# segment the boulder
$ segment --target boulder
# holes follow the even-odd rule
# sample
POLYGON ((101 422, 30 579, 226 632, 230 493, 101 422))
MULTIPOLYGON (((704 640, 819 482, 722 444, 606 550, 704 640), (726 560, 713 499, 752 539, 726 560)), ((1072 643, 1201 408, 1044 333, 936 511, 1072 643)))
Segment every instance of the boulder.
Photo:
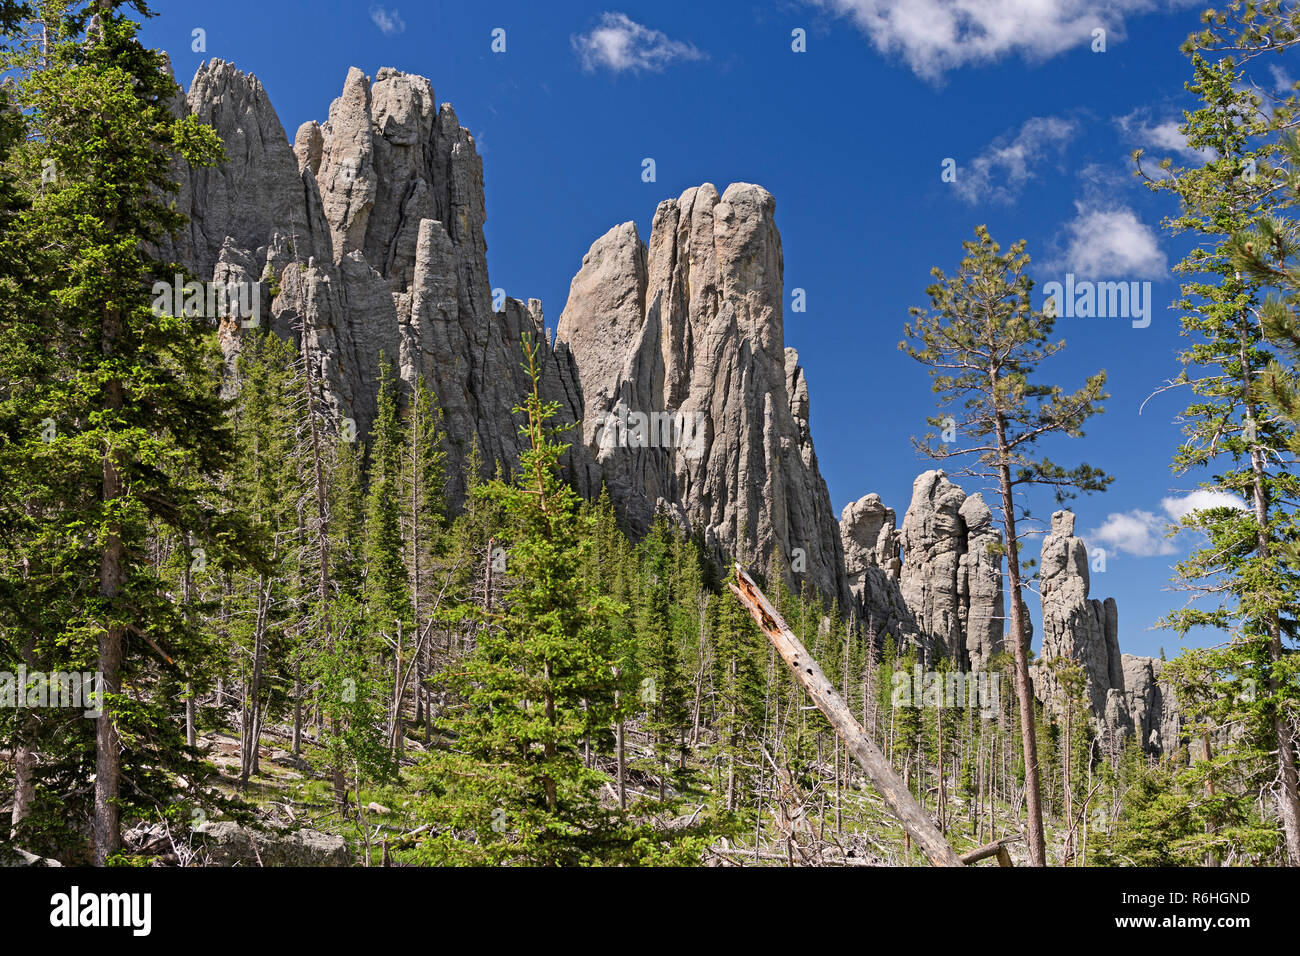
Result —
POLYGON ((210 821, 195 828, 196 840, 207 850, 209 864, 218 866, 315 867, 341 867, 351 865, 351 855, 343 837, 309 829, 255 829, 230 821, 210 821))

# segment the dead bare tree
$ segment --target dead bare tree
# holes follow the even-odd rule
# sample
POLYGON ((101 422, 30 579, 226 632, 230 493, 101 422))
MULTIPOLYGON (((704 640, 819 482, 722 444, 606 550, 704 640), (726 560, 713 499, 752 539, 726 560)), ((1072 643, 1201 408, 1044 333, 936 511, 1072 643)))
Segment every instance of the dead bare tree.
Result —
POLYGON ((736 565, 736 582, 729 586, 749 611, 796 678, 856 757, 910 837, 914 839, 931 864, 942 866, 962 866, 961 860, 930 817, 920 806, 841 698, 815 661, 752 579, 740 566, 736 565))

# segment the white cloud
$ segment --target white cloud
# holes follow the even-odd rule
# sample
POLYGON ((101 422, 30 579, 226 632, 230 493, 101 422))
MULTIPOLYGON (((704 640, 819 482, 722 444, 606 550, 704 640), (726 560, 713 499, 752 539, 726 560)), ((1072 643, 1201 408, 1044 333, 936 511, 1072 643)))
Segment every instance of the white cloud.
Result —
POLYGON ((1099 194, 1104 190, 1117 190, 1131 183, 1131 178, 1126 171, 1111 164, 1106 164, 1095 162, 1091 162, 1084 165, 1078 172, 1078 177, 1090 194, 1099 194))
POLYGON ((403 32, 406 26, 396 9, 389 11, 381 6, 372 6, 370 10, 371 19, 385 36, 394 36, 403 32))
POLYGON ((958 194, 969 203, 978 201, 1011 202, 1027 182, 1034 177, 1032 168, 1050 153, 1059 154, 1079 130, 1076 121, 1055 117, 1033 117, 1025 122, 1014 136, 1003 136, 993 141, 965 167, 959 167, 955 184, 958 194))
POLYGON ((1180 128, 1180 124, 1171 120, 1144 129, 1143 131, 1154 148, 1173 151, 1188 159, 1200 159, 1205 154, 1202 149, 1190 146, 1180 128))
POLYGON ((1124 17, 1185 4, 1185 0, 807 0, 852 20, 882 54, 899 54, 917 74, 933 81, 956 67, 993 62, 1010 54, 1018 54, 1028 60, 1041 61, 1076 47, 1091 47, 1094 28, 1105 28, 1107 45, 1124 38, 1124 17))
POLYGON ((1140 509, 1109 514, 1101 526, 1083 535, 1092 544, 1100 545, 1108 549, 1141 557, 1173 554, 1178 550, 1174 542, 1165 533, 1174 528, 1174 524, 1193 511, 1211 508, 1227 507, 1245 509, 1245 502, 1234 494, 1207 490, 1195 490, 1185 495, 1166 497, 1160 501, 1164 516, 1140 509))
POLYGON ((1108 549, 1143 557, 1172 554, 1176 550, 1172 541, 1163 536, 1168 522, 1150 511, 1136 509, 1129 512, 1109 514, 1101 526, 1083 535, 1092 544, 1098 544, 1108 549))
POLYGON ((1152 121, 1149 110, 1140 108, 1115 120, 1116 125, 1134 144, 1153 154, 1156 160, 1172 154, 1188 162, 1204 162, 1208 157, 1204 150, 1189 146, 1185 136, 1180 130, 1180 121, 1173 119, 1157 122, 1152 121))
POLYGON ((639 72, 643 70, 660 71, 673 61, 692 61, 705 59, 706 55, 690 43, 672 39, 662 32, 636 23, 623 13, 607 12, 601 15, 599 24, 587 33, 571 37, 571 41, 579 56, 583 69, 590 72, 602 67, 616 73, 627 71, 639 72))
POLYGON ((1167 497, 1162 499, 1161 505, 1165 512, 1172 520, 1177 521, 1194 511, 1207 509, 1228 507, 1243 510, 1247 508, 1246 503, 1237 495, 1226 492, 1199 489, 1180 497, 1167 497))
POLYGON ((1066 251, 1054 265, 1081 278, 1163 279, 1168 271, 1167 260, 1154 231, 1140 220, 1131 209, 1121 206, 1108 207, 1076 201, 1076 217, 1065 225, 1066 251))
POLYGON ((1289 92, 1295 88, 1295 81, 1287 70, 1275 64, 1270 66, 1270 74, 1275 86, 1275 93, 1280 94, 1284 94, 1289 92))

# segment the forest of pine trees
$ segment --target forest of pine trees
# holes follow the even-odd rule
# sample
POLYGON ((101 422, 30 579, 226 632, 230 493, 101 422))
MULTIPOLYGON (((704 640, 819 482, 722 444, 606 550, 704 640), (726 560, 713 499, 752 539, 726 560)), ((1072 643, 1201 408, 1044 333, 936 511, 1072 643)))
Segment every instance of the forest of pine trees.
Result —
MULTIPOLYGON (((518 462, 493 462, 469 448, 464 507, 448 506, 446 444, 436 392, 400 379, 393 355, 379 357, 377 415, 363 435, 331 417, 311 334, 244 330, 235 362, 225 365, 211 327, 151 309, 149 287, 181 271, 156 252, 184 219, 168 202, 174 158, 199 166, 223 162, 213 131, 167 110, 176 89, 161 55, 141 45, 131 3, 0 0, 5 75, 0 106, 0 671, 102 673, 101 711, 0 708, 0 841, 63 862, 129 866, 145 857, 139 832, 165 835, 147 851, 181 863, 204 863, 202 827, 215 820, 304 826, 344 837, 353 860, 369 865, 918 865, 924 858, 727 585, 729 559, 662 514, 642 537, 628 536, 607 492, 586 501, 567 483, 558 463, 574 438, 540 395, 535 343, 518 354, 535 387, 514 409, 525 449, 518 462)), ((1156 759, 1134 742, 1108 750, 1091 724, 1082 668, 1054 661, 1063 698, 1045 710, 1026 689, 1027 651, 994 660, 992 700, 899 702, 898 688, 917 670, 954 670, 801 587, 781 563, 749 569, 910 791, 960 853, 1012 836, 1016 856, 1053 865, 1300 864, 1300 819, 1295 818, 1297 491, 1292 457, 1300 448, 1297 390, 1296 147, 1286 104, 1274 104, 1266 123, 1232 62, 1202 55, 1227 44, 1214 17, 1191 53, 1200 110, 1187 118, 1193 143, 1218 157, 1192 170, 1167 168, 1150 182, 1178 206, 1170 225, 1206 239, 1184 265, 1188 443, 1170 453, 1177 468, 1208 467, 1253 510, 1195 513, 1207 543, 1178 569, 1185 587, 1231 587, 1217 609, 1171 615, 1170 628, 1220 627, 1227 642, 1171 661, 1191 733, 1156 759), (1267 298, 1268 322, 1252 319, 1267 298)), ((1100 490, 1104 474, 1018 457, 1016 433, 1077 435, 1103 395, 1101 376, 1075 394, 1025 383, 1052 326, 1030 307, 1019 243, 1005 257, 982 227, 965 264, 984 279, 1006 370, 963 433, 1011 444, 981 464, 1004 479, 1008 539, 1017 541, 1011 479, 1100 490)), ((930 365, 972 298, 941 282, 916 357, 930 365)), ((1276 25, 1276 43, 1298 41, 1276 25)))

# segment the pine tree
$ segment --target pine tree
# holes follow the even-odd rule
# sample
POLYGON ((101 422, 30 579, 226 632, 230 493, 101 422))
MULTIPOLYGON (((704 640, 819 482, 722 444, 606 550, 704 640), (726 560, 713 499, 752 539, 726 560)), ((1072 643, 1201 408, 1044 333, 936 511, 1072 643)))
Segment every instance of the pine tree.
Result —
POLYGON ((13 219, 5 236, 29 271, 22 289, 6 288, 3 342, 31 335, 19 361, 39 342, 48 357, 3 378, 9 417, 25 426, 12 433, 20 468, 4 485, 4 510, 25 515, 28 554, 58 575, 64 598, 48 594, 62 621, 47 621, 36 640, 68 663, 87 663, 104 676, 104 709, 94 728, 93 860, 106 864, 121 846, 121 813, 175 803, 169 767, 186 754, 180 728, 169 712, 172 702, 146 696, 161 666, 183 673, 202 665, 191 657, 189 621, 165 592, 164 580, 144 548, 152 526, 199 538, 218 560, 238 559, 244 547, 235 514, 220 511, 213 495, 195 494, 196 482, 212 489, 234 450, 216 383, 212 328, 202 317, 174 316, 153 308, 153 283, 170 283, 180 270, 152 252, 185 221, 170 205, 172 161, 178 154, 196 166, 219 162, 222 148, 214 133, 191 117, 177 120, 168 109, 178 91, 161 54, 143 48, 119 4, 38 4, 50 29, 39 52, 29 51, 14 90, 29 128, 19 165, 30 172, 30 207, 13 219), (93 5, 95 29, 84 29, 93 5), (123 791, 124 773, 134 786, 123 791))
MULTIPOLYGON (((1176 566, 1179 587, 1209 597, 1169 614, 1164 623, 1182 635, 1195 628, 1218 628, 1231 636, 1228 642, 1209 656, 1197 656, 1215 686, 1216 718, 1247 730, 1231 745, 1253 747, 1260 756, 1276 751, 1277 799, 1290 865, 1300 865, 1300 797, 1292 716, 1300 700, 1293 650, 1300 596, 1300 561, 1291 545, 1300 530, 1294 505, 1300 486, 1294 471, 1296 426, 1286 418, 1287 377, 1266 335, 1283 335, 1295 302, 1260 303, 1262 285, 1287 282, 1277 265, 1297 249, 1267 214, 1276 202, 1277 176, 1271 163, 1279 148, 1269 137, 1272 122, 1257 94, 1242 86, 1240 72, 1230 57, 1213 64, 1192 53, 1193 80, 1187 86, 1201 101, 1182 127, 1189 145, 1205 152, 1204 164, 1180 170, 1165 162, 1165 175, 1150 184, 1155 191, 1174 193, 1182 208, 1165 223, 1176 233, 1191 233, 1199 241, 1176 269, 1183 277, 1180 302, 1184 335, 1191 341, 1180 357, 1184 369, 1173 385, 1190 387, 1194 396, 1183 415, 1185 437, 1173 462, 1178 473, 1218 470, 1200 486, 1221 495, 1240 495, 1247 507, 1219 506, 1193 511, 1180 522, 1205 534, 1205 544, 1176 566), (1271 396, 1281 413, 1268 407, 1271 396)), ((1190 687, 1202 679, 1188 670, 1191 657, 1175 670, 1190 687)))
POLYGON ((1139 759, 1126 774, 1130 779, 1115 825, 1094 834, 1093 862, 1102 866, 1205 866, 1208 854, 1229 864, 1259 865, 1275 857, 1280 839, 1277 827, 1259 816, 1258 786, 1266 784, 1253 775, 1233 780, 1230 765, 1220 764, 1216 771, 1224 785, 1212 792, 1205 787, 1208 763, 1201 761, 1185 767, 1182 760, 1163 760, 1148 766, 1139 759))
MULTIPOLYGON (((637 555, 627 537, 621 532, 606 486, 602 485, 601 493, 595 501, 585 506, 584 512, 591 527, 591 547, 585 551, 583 575, 589 580, 598 582, 600 593, 622 607, 633 606, 633 584, 642 580, 637 555)), ((609 623, 611 649, 617 661, 615 668, 615 707, 613 735, 615 791, 620 809, 626 809, 629 766, 627 741, 629 726, 642 711, 642 676, 640 667, 639 634, 632 614, 614 616, 609 623)))
POLYGON ((403 560, 402 519, 402 461, 405 450, 405 435, 399 420, 395 379, 391 366, 381 352, 376 416, 370 430, 365 523, 365 596, 368 628, 372 634, 384 634, 395 647, 399 625, 410 631, 411 609, 407 568, 403 560))
MULTIPOLYGON (((25 372, 30 376, 53 358, 43 355, 41 344, 17 333, 29 331, 18 318, 31 303, 19 304, 28 271, 19 255, 22 244, 11 241, 10 232, 14 222, 31 204, 11 156, 25 135, 25 118, 14 106, 9 85, 0 86, 0 300, 11 319, 0 318, 0 381, 12 381, 25 372)), ((36 634, 47 631, 51 625, 32 629, 32 616, 47 605, 35 587, 28 587, 27 566, 19 549, 0 544, 0 668, 13 673, 22 665, 37 671, 36 634), (11 635, 27 633, 26 639, 14 640, 11 635)), ((0 737, 11 741, 15 776, 11 822, 15 830, 30 813, 36 796, 37 736, 39 723, 33 715, 0 714, 0 737)), ((0 474, 15 474, 25 461, 9 438, 24 431, 25 403, 6 389, 0 390, 0 474)), ((30 11, 24 3, 0 2, 0 56, 8 63, 11 51, 16 45, 13 35, 30 11)), ((0 542, 20 540, 27 518, 0 495, 0 542)), ((8 829, 0 821, 0 835, 8 829)))
MULTIPOLYGON (((363 467, 364 445, 354 438, 350 442, 339 436, 328 449, 329 475, 328 498, 331 517, 329 551, 331 558, 332 582, 341 592, 359 594, 364 587, 366 566, 366 496, 364 492, 363 467)), ((304 480, 310 480, 310 463, 303 461, 300 469, 304 480)), ((303 546, 310 546, 310 539, 302 538, 303 546)), ((305 555, 307 565, 311 564, 311 555, 305 555)))
POLYGON ((523 863, 551 865, 631 861, 654 851, 642 830, 600 803, 606 776, 583 761, 583 745, 616 722, 614 667, 618 664, 608 622, 623 611, 581 575, 584 551, 591 546, 589 530, 581 524, 578 497, 557 473, 564 448, 558 429, 548 424, 558 408, 541 400, 536 347, 528 341, 524 352, 534 389, 516 411, 527 418, 520 430, 527 442, 514 482, 492 481, 488 493, 501 503, 509 546, 510 584, 502 605, 490 613, 494 626, 481 631, 473 655, 448 677, 466 704, 446 719, 444 729, 455 739, 454 750, 438 753, 425 767, 431 791, 422 811, 439 830, 421 844, 418 855, 424 862, 523 863))
POLYGON ((241 717, 241 786, 258 770, 258 745, 265 716, 283 702, 283 694, 274 694, 276 684, 282 688, 289 675, 282 667, 293 656, 287 638, 295 622, 291 612, 293 573, 297 560, 298 514, 293 501, 283 490, 298 483, 293 456, 296 440, 294 414, 298 388, 293 372, 293 347, 269 332, 245 336, 236 366, 241 386, 231 414, 238 448, 227 497, 252 521, 268 558, 268 566, 251 575, 237 576, 234 597, 238 604, 232 610, 234 646, 230 648, 244 676, 244 701, 241 717))
POLYGON ((636 611, 637 642, 640 649, 640 699, 647 715, 642 727, 651 737, 654 756, 651 771, 659 778, 659 799, 665 799, 667 782, 671 778, 678 787, 684 785, 686 776, 686 730, 688 718, 687 694, 674 619, 672 551, 672 532, 662 514, 656 520, 642 545, 641 570, 642 587, 636 611))
MULTIPOLYGON (((349 797, 349 769, 355 773, 357 763, 348 756, 370 751, 369 741, 353 738, 367 728, 365 720, 374 701, 357 695, 358 684, 367 682, 351 645, 363 647, 364 611, 358 600, 358 588, 343 589, 339 572, 364 573, 359 483, 340 488, 339 476, 358 477, 357 468, 338 469, 335 461, 353 458, 347 447, 356 432, 342 430, 329 413, 324 401, 325 377, 317 351, 317 330, 311 327, 304 311, 296 330, 299 349, 295 364, 302 397, 295 456, 301 493, 297 506, 300 516, 298 565, 301 570, 302 615, 298 628, 303 676, 314 689, 317 717, 325 721, 325 733, 317 736, 325 762, 317 764, 329 775, 339 812, 346 811, 349 797), (342 539, 348 552, 340 561, 333 548, 342 539), (338 520, 334 515, 340 501, 348 508, 338 520)), ((307 274, 295 252, 295 266, 281 273, 282 293, 301 292, 307 274)))
POLYGON ((427 737, 430 725, 427 715, 429 687, 427 681, 431 668, 431 632, 434 616, 440 610, 445 591, 435 585, 433 573, 435 560, 446 543, 446 490, 444 436, 441 413, 434 396, 421 375, 417 382, 406 412, 406 453, 402 461, 402 495, 404 503, 404 531, 409 579, 414 661, 400 677, 395 696, 394 732, 396 747, 401 748, 401 704, 410 673, 414 673, 417 724, 424 718, 427 737))
POLYGON ((1059 386, 1030 382, 1041 363, 1060 352, 1065 342, 1050 342, 1055 317, 1032 306, 1024 240, 1018 241, 1004 254, 984 226, 978 226, 975 240, 962 243, 966 253, 956 276, 948 277, 938 268, 931 271, 937 281, 929 287, 930 309, 913 308, 905 333, 914 343, 902 342, 899 347, 929 369, 943 414, 928 420, 942 431, 918 443, 919 450, 936 460, 975 458, 957 473, 986 480, 996 491, 1003 525, 1010 607, 1010 643, 1015 654, 1017 697, 1020 703, 1022 748, 1027 771, 1026 798, 1029 855, 1033 866, 1046 863, 1034 725, 1034 704, 1028 669, 1029 630, 1024 611, 1018 517, 1028 517, 1017 497, 1036 485, 1051 487, 1058 503, 1078 492, 1103 490, 1111 479, 1086 463, 1069 470, 1033 453, 1042 440, 1051 435, 1081 437, 1086 420, 1103 409, 1105 371, 1090 376, 1079 390, 1068 394, 1059 386))
POLYGON ((1056 704, 1059 722, 1053 728, 1059 733, 1060 774, 1062 783, 1062 812, 1067 830, 1066 843, 1063 851, 1062 865, 1068 865, 1077 849, 1076 803, 1081 772, 1087 758, 1087 723, 1088 717, 1086 672, 1080 663, 1068 657, 1057 657, 1047 662, 1046 666, 1053 672, 1060 694, 1056 704))
MULTIPOLYGON (((1295 0, 1231 0, 1217 8, 1206 8, 1199 14, 1203 28, 1191 34, 1183 45, 1184 52, 1215 52, 1233 57, 1239 65, 1245 66, 1253 60, 1273 61, 1300 44, 1300 7, 1295 0)), ((1270 96, 1270 111, 1279 124, 1289 126, 1295 124, 1295 86, 1287 94, 1270 96)), ((1268 85, 1261 83, 1255 88, 1267 90, 1268 85)))

